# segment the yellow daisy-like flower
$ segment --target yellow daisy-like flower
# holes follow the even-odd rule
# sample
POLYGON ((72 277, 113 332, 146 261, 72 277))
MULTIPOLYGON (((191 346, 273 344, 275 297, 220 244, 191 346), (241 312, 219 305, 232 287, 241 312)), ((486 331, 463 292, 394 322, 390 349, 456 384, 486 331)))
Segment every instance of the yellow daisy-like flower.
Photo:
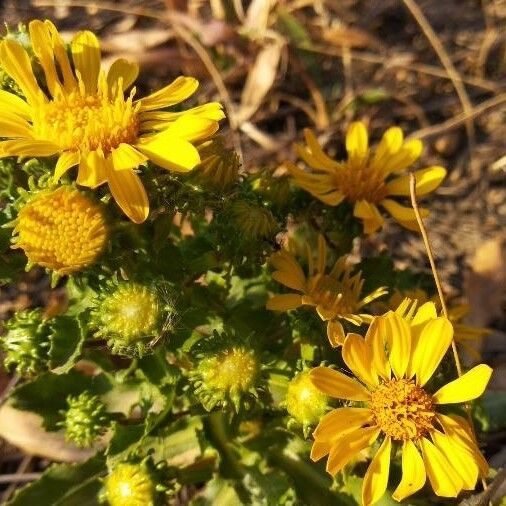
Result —
POLYGON ((3 40, 0 45, 0 65, 19 86, 27 101, 0 89, 0 137, 8 139, 0 142, 0 156, 42 157, 59 155, 54 174, 55 182, 72 167, 79 165, 77 184, 91 188, 95 188, 107 182, 112 195, 125 214, 137 224, 146 220, 149 210, 148 198, 142 182, 134 170, 149 160, 167 170, 185 172, 191 170, 200 162, 200 155, 193 143, 208 138, 218 130, 218 121, 224 117, 219 103, 211 103, 181 112, 168 112, 161 109, 180 103, 196 91, 198 83, 194 78, 182 77, 148 97, 134 100, 135 88, 126 96, 124 91, 131 86, 138 74, 138 66, 123 59, 116 60, 106 74, 101 68, 100 46, 97 37, 90 31, 77 32, 70 45, 71 58, 56 28, 50 21, 33 20, 28 26, 33 51, 44 73, 46 86, 41 86, 35 77, 28 53, 21 44, 13 40, 3 40))
POLYGON ((387 293, 387 289, 383 287, 377 289, 364 297, 360 297, 364 281, 360 272, 353 274, 353 266, 348 265, 346 256, 339 258, 330 272, 326 274, 327 247, 324 238, 321 234, 318 239, 318 258, 315 266, 312 252, 310 246, 306 244, 308 267, 308 273, 307 277, 294 255, 284 249, 273 254, 269 260, 276 270, 272 275, 274 280, 299 293, 278 294, 271 297, 267 303, 267 309, 282 311, 293 310, 305 305, 313 306, 322 320, 328 322, 327 329, 328 337, 331 345, 335 347, 341 345, 344 340, 345 335, 343 327, 339 320, 344 320, 358 326, 371 321, 373 316, 359 312, 365 305, 387 293))
POLYGON ((310 457, 317 461, 328 454, 327 471, 332 475, 336 474, 362 450, 372 445, 379 438, 383 439, 365 475, 362 493, 363 506, 372 505, 382 497, 387 487, 393 445, 400 445, 402 450, 402 480, 392 495, 395 500, 400 501, 421 489, 428 478, 436 494, 445 497, 456 497, 461 491, 474 489, 479 476, 486 476, 488 466, 478 448, 471 429, 463 416, 439 413, 438 406, 466 402, 477 398, 483 393, 493 370, 485 364, 478 365, 459 378, 444 385, 432 394, 425 387, 439 365, 453 339, 453 327, 445 317, 433 318, 431 311, 419 310, 410 323, 393 311, 373 320, 365 337, 355 334, 347 334, 342 350, 343 360, 356 378, 326 367, 317 367, 310 372, 313 384, 323 393, 335 398, 361 403, 356 407, 344 407, 333 410, 322 418, 313 435, 315 439, 310 457))
MULTIPOLYGON (((417 140, 404 141, 402 130, 397 127, 390 128, 385 132, 379 145, 374 153, 370 151, 366 126, 361 122, 351 123, 346 135, 346 148, 348 155, 347 161, 336 161, 325 154, 312 131, 306 129, 304 133, 307 146, 297 145, 296 152, 312 170, 307 172, 288 162, 286 166, 298 185, 326 204, 336 206, 345 200, 354 206, 354 216, 362 220, 365 234, 369 234, 380 228, 384 220, 377 206, 382 207, 388 212, 403 226, 411 230, 419 231, 413 209, 400 204, 391 197, 409 196, 409 174, 403 174, 409 166, 419 158, 423 147, 421 141, 417 140)), ((416 191, 418 196, 423 196, 433 191, 440 185, 446 174, 446 170, 439 166, 431 166, 414 172, 416 179, 416 191)), ((421 209, 422 215, 427 215, 429 211, 421 209)))

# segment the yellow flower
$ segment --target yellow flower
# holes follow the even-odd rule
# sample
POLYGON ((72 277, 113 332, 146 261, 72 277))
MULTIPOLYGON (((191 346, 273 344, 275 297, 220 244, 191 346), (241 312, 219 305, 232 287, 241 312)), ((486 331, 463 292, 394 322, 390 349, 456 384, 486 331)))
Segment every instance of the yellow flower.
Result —
POLYGON ((79 191, 69 186, 61 186, 55 190, 43 191, 37 194, 22 207, 15 221, 13 236, 13 249, 21 248, 28 258, 29 266, 36 264, 54 271, 61 276, 82 270, 94 263, 104 250, 109 235, 101 206, 79 191))
POLYGON ((425 386, 438 367, 453 339, 453 327, 446 318, 432 318, 430 312, 419 311, 410 324, 393 311, 374 319, 364 339, 356 334, 348 334, 343 345, 342 358, 356 378, 326 367, 317 367, 310 372, 313 383, 322 393, 342 400, 360 402, 359 407, 352 406, 335 409, 323 417, 315 431, 311 458, 316 461, 328 454, 327 471, 334 476, 360 452, 381 438, 381 444, 366 473, 363 484, 362 499, 364 506, 372 505, 382 497, 387 487, 393 445, 400 445, 402 449, 402 480, 392 495, 396 501, 400 501, 421 489, 428 478, 436 494, 445 497, 456 497, 461 491, 474 489, 479 476, 487 475, 487 464, 480 452, 467 421, 459 415, 439 413, 439 406, 467 402, 480 396, 484 391, 493 370, 485 364, 478 365, 459 378, 444 385, 434 393, 427 391, 425 386))
POLYGON ((135 170, 149 160, 168 170, 185 172, 195 167, 200 161, 199 153, 192 143, 209 137, 217 131, 219 119, 224 117, 219 103, 211 103, 181 112, 168 112, 161 109, 180 103, 193 94, 199 83, 193 78, 179 77, 174 82, 151 95, 134 101, 135 87, 127 96, 124 91, 131 86, 138 74, 138 66, 123 59, 115 60, 107 74, 101 69, 100 44, 92 31, 77 32, 70 45, 71 58, 56 28, 50 21, 33 20, 29 25, 30 38, 34 53, 44 73, 47 87, 41 87, 37 81, 27 51, 15 40, 3 40, 0 45, 0 66, 17 82, 27 100, 6 91, 0 91, 0 105, 2 109, 0 124, 0 137, 8 138, 0 143, 0 157, 13 156, 44 157, 59 154, 54 173, 55 182, 72 167, 79 165, 77 184, 91 188, 95 188, 107 182, 112 195, 125 214, 136 223, 144 222, 149 212, 148 196, 135 170))
MULTIPOLYGON (((395 310, 399 315, 405 317, 409 321, 416 317, 417 309, 430 315, 431 318, 436 318, 440 304, 437 296, 430 298, 421 288, 416 290, 402 292, 396 291, 386 303, 387 309, 395 310)), ((452 322, 454 329, 454 339, 460 345, 474 358, 479 359, 479 354, 473 346, 468 343, 471 341, 478 341, 492 332, 488 328, 471 326, 460 322, 469 313, 470 309, 467 303, 448 307, 448 319, 452 322)))
MULTIPOLYGON (((346 135, 346 148, 348 155, 347 161, 335 161, 324 153, 315 136, 309 129, 304 132, 307 146, 296 145, 297 154, 312 169, 309 173, 288 162, 286 166, 298 185, 326 204, 336 206, 345 200, 354 206, 354 215, 362 220, 365 234, 369 234, 380 228, 384 221, 378 209, 378 205, 383 207, 389 213, 403 226, 411 230, 418 230, 413 208, 403 206, 390 197, 409 196, 409 174, 403 174, 409 166, 419 158, 422 150, 422 143, 418 140, 404 141, 401 129, 397 127, 391 127, 385 132, 381 141, 373 155, 369 147, 367 129, 362 122, 351 123, 346 135)), ((446 174, 446 170, 438 166, 432 166, 415 172, 417 196, 423 196, 433 191, 440 185, 446 174)), ((427 210, 421 210, 423 215, 427 214, 427 210)))
POLYGON ((278 251, 271 256, 270 262, 276 270, 272 275, 273 279, 299 293, 278 294, 271 297, 267 303, 267 309, 282 311, 292 310, 305 305, 313 306, 322 320, 328 322, 327 332, 330 343, 335 347, 341 345, 345 336, 343 326, 338 320, 342 319, 358 326, 373 319, 371 315, 358 313, 365 305, 388 292, 385 287, 380 287, 361 299, 361 294, 364 281, 360 272, 352 275, 353 267, 348 265, 346 256, 339 258, 330 272, 326 274, 327 247, 324 238, 320 235, 318 239, 318 253, 317 264, 314 265, 313 255, 310 246, 306 243, 308 267, 307 277, 302 268, 293 255, 285 250, 278 251))

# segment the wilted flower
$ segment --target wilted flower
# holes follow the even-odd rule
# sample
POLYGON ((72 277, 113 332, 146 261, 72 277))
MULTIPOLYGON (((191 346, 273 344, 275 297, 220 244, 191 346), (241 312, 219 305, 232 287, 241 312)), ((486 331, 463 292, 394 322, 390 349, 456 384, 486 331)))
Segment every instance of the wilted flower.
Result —
POLYGON ((422 311, 410 324, 396 313, 390 312, 374 319, 364 339, 356 334, 348 334, 344 342, 342 353, 343 359, 356 378, 326 367, 317 367, 311 371, 312 383, 323 393, 335 398, 360 403, 356 408, 351 406, 335 409, 323 417, 315 431, 311 458, 316 461, 328 454, 327 471, 335 475, 362 450, 373 445, 378 438, 384 438, 365 475, 362 494, 363 506, 372 505, 382 497, 387 487, 393 444, 402 446, 402 480, 392 496, 399 502, 422 488, 428 478, 436 494, 445 497, 455 497, 463 490, 471 490, 475 488, 478 477, 486 475, 488 466, 479 450, 468 422, 459 415, 440 413, 439 405, 462 403, 475 399, 483 393, 493 370, 485 364, 478 365, 457 379, 446 384, 433 393, 426 390, 426 385, 435 372, 453 339, 453 327, 445 317, 434 318, 422 311))
MULTIPOLYGON (((384 207, 402 226, 412 230, 419 230, 413 208, 403 206, 390 197, 409 196, 409 174, 400 175, 421 156, 422 144, 419 140, 404 141, 402 130, 397 127, 392 127, 387 130, 374 154, 370 151, 366 126, 361 122, 351 123, 346 135, 346 148, 348 155, 347 161, 335 161, 324 153, 315 136, 309 129, 304 131, 306 146, 296 145, 297 153, 311 169, 309 173, 288 162, 286 166, 298 185, 326 204, 336 206, 345 200, 354 206, 354 215, 362 220, 365 234, 369 234, 380 228, 384 222, 377 205, 384 207)), ((433 166, 413 172, 416 178, 416 192, 419 197, 434 191, 440 185, 446 174, 446 170, 438 166, 433 166)), ((421 209, 421 214, 426 215, 429 211, 421 209)))
POLYGON ((54 190, 43 190, 36 194, 21 208, 15 221, 13 236, 13 248, 22 248, 28 259, 28 267, 36 264, 51 270, 61 276, 84 270, 95 262, 103 252, 109 236, 102 205, 78 190, 69 186, 62 186, 54 190))
POLYGON ((353 267, 347 264, 346 256, 339 258, 330 272, 326 275, 327 248, 324 237, 320 235, 318 239, 318 258, 315 266, 310 245, 306 243, 308 267, 308 273, 307 277, 300 265, 292 254, 284 249, 272 254, 270 261, 275 269, 272 276, 275 280, 299 293, 278 294, 271 297, 267 303, 267 309, 282 311, 292 310, 305 305, 314 306, 321 319, 328 322, 327 330, 329 340, 332 346, 338 346, 342 344, 345 335, 343 327, 339 320, 344 320, 358 326, 373 319, 370 315, 358 312, 366 305, 388 292, 384 287, 379 288, 364 297, 361 296, 364 281, 360 272, 353 274, 353 267))
POLYGON ((168 112, 162 109, 182 102, 197 90, 198 82, 193 78, 179 77, 173 83, 145 98, 134 101, 135 87, 127 96, 124 91, 132 85, 138 74, 138 66, 123 59, 115 60, 107 74, 101 69, 100 45, 96 37, 90 30, 76 33, 70 45, 70 56, 55 26, 49 21, 34 20, 28 25, 32 47, 45 76, 47 92, 37 83, 28 53, 18 41, 4 39, 0 44, 0 65, 19 85, 27 101, 7 91, 0 91, 0 103, 2 107, 2 122, 0 136, 9 140, 0 141, 0 156, 46 157, 59 154, 54 173, 55 182, 72 167, 79 165, 77 184, 91 188, 95 188, 107 182, 112 195, 125 214, 136 223, 144 222, 149 212, 148 196, 135 170, 149 160, 168 170, 183 172, 193 169, 200 161, 199 152, 192 143, 208 138, 218 130, 218 121, 224 117, 219 103, 211 103, 181 112, 168 112))

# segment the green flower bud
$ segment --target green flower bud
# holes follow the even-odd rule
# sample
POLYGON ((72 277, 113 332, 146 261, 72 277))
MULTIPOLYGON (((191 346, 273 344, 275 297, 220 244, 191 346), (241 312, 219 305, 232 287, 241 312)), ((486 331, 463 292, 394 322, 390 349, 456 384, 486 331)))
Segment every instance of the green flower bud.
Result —
POLYGON ((239 157, 234 149, 227 149, 224 145, 222 137, 217 137, 204 143, 198 148, 200 153, 201 163, 194 172, 198 181, 222 191, 227 189, 237 181, 239 174, 240 162, 239 157))
POLYGON ((312 383, 309 377, 309 371, 303 371, 296 375, 289 383, 285 399, 287 411, 296 422, 302 425, 306 428, 317 423, 326 411, 328 402, 327 397, 318 390, 312 383))
MULTIPOLYGON (((196 359, 196 369, 189 374, 194 386, 195 393, 206 410, 210 411, 217 406, 233 405, 235 411, 239 411, 244 398, 249 394, 256 397, 256 390, 261 368, 259 359, 255 351, 249 346, 239 343, 235 344, 230 336, 215 333, 212 338, 205 339, 204 347, 208 348, 203 352, 199 350, 193 355, 196 359)), ((197 346, 198 349, 203 347, 197 346)))
POLYGON ((111 472, 105 480, 105 496, 110 506, 154 506, 157 494, 156 490, 156 486, 147 467, 142 464, 124 463, 119 463, 111 472))
POLYGON ((97 327, 96 337, 105 338, 113 353, 131 356, 142 356, 150 350, 152 342, 156 342, 164 331, 168 330, 174 314, 174 309, 164 304, 156 289, 134 282, 120 282, 112 284, 101 293, 92 312, 92 326, 97 327))
POLYGON ((13 370, 21 376, 31 376, 48 369, 49 336, 50 332, 49 326, 43 318, 42 311, 38 309, 19 312, 6 324, 7 332, 2 338, 1 342, 1 346, 5 354, 4 365, 7 370, 13 370))
POLYGON ((65 430, 65 439, 83 448, 91 447, 96 440, 106 431, 110 422, 110 418, 104 405, 98 396, 84 392, 77 396, 70 396, 67 398, 68 410, 60 412, 65 418, 58 425, 65 430))
POLYGON ((232 204, 229 212, 231 217, 234 228, 241 231, 243 237, 247 240, 271 239, 276 233, 278 226, 270 210, 246 201, 238 200, 232 204))
POLYGON ((253 180, 252 185, 253 190, 261 195, 277 208, 280 209, 284 208, 288 204, 290 197, 290 179, 286 176, 274 177, 270 172, 266 171, 253 180))

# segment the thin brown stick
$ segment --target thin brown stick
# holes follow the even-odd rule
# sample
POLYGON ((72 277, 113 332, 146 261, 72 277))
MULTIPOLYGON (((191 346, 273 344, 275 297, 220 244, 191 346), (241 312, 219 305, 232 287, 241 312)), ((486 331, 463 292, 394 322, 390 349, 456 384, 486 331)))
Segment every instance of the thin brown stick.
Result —
MULTIPOLYGON (((417 222, 419 226, 429 261, 441 304, 443 314, 448 320, 448 311, 445 299, 441 281, 435 262, 432 246, 428 237, 427 231, 420 213, 416 198, 416 178, 412 172, 410 175, 410 190, 411 202, 417 222)), ((462 369, 461 362, 459 357, 454 339, 452 339, 452 350, 457 371, 458 377, 462 376, 462 369)))
POLYGON ((425 36, 430 43, 448 74, 451 80, 461 102, 463 110, 467 117, 465 123, 470 147, 473 148, 475 141, 475 130, 472 118, 473 105, 470 100, 465 87, 451 59, 436 33, 422 11, 414 0, 403 0, 403 2, 413 17, 420 27, 425 36))
MULTIPOLYGON (((417 131, 409 135, 407 139, 415 138, 419 139, 426 138, 445 133, 461 126, 468 118, 467 113, 460 113, 460 114, 449 119, 443 122, 417 131)), ((475 118, 488 111, 504 104, 506 104, 506 93, 501 94, 483 102, 472 110, 471 115, 474 119, 475 118)))

